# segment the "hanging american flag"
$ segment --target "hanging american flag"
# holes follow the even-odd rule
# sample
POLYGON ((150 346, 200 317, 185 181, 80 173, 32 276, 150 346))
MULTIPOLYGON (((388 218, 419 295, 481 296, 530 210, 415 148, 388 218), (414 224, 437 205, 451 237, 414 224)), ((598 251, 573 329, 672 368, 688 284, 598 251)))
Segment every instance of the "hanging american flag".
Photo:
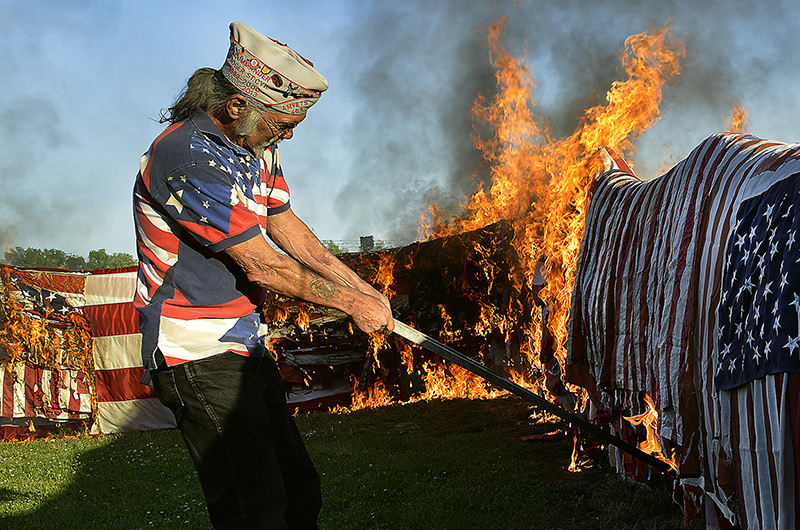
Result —
POLYGON ((595 398, 596 411, 636 402, 644 393, 652 397, 659 414, 659 436, 676 448, 682 486, 704 497, 709 519, 724 518, 750 528, 795 528, 800 520, 800 421, 800 268, 800 213, 800 145, 769 141, 742 134, 715 134, 704 141, 663 176, 644 182, 620 165, 598 178, 589 208, 578 261, 570 315, 567 372, 577 384, 579 376, 593 381, 602 395, 595 398))
MULTIPOLYGON (((91 273, 18 268, 2 266, 3 277, 7 280, 10 295, 32 322, 46 322, 45 328, 33 327, 28 332, 43 333, 40 342, 41 349, 55 351, 69 326, 77 326, 85 331, 91 342, 91 376, 94 381, 94 396, 82 370, 60 366, 43 366, 19 342, 13 347, 24 350, 0 361, 0 422, 22 419, 43 418, 54 421, 94 418, 93 432, 104 433, 174 427, 174 417, 157 399, 151 388, 138 383, 143 371, 140 352, 141 339, 138 330, 138 317, 132 303, 136 279, 136 268, 95 271, 91 273)), ((54 356, 64 362, 67 358, 54 356)))
POLYGON ((76 367, 75 348, 80 349, 81 337, 88 336, 88 323, 83 315, 80 291, 83 285, 83 275, 74 273, 58 273, 51 271, 34 271, 2 267, 0 278, 6 283, 2 292, 10 298, 5 309, 6 322, 1 334, 5 345, 3 358, 0 362, 0 423, 23 418, 44 418, 56 422, 91 418, 92 409, 90 387, 83 372, 76 367), (44 355, 63 361, 61 366, 45 366, 36 362, 44 355), (30 342, 36 346, 33 352, 26 350, 20 340, 20 334, 34 335, 30 342))

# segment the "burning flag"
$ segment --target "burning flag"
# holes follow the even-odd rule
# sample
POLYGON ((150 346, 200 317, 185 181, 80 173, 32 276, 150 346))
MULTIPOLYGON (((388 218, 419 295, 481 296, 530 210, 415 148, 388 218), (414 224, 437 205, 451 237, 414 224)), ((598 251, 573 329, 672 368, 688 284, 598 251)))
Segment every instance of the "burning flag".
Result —
POLYGON ((0 334, 0 344, 9 356, 0 360, 0 378, 3 390, 0 400, 0 415, 8 420, 38 418, 54 421, 80 420, 93 421, 93 431, 102 433, 170 427, 175 425, 171 413, 160 404, 150 388, 139 383, 142 372, 138 318, 132 305, 136 268, 86 272, 27 269, 0 266, 6 296, 3 302, 5 321, 0 334))

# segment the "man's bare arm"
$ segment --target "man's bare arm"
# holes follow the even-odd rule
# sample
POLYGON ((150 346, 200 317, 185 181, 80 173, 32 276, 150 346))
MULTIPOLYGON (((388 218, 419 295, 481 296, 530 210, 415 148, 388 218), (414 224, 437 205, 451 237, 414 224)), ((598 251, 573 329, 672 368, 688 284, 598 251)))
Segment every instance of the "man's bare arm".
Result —
POLYGON ((357 290, 322 277, 299 263, 291 257, 282 255, 271 248, 264 238, 258 236, 224 250, 242 269, 249 280, 272 291, 311 302, 339 309, 352 317, 355 324, 365 332, 374 332, 386 327, 390 332, 393 327, 391 312, 380 299, 368 295, 357 290))
POLYGON ((389 307, 389 301, 342 262, 327 249, 305 223, 301 220, 290 210, 269 217, 267 224, 267 234, 280 248, 299 262, 320 275, 336 283, 353 288, 367 295, 380 298, 389 307))

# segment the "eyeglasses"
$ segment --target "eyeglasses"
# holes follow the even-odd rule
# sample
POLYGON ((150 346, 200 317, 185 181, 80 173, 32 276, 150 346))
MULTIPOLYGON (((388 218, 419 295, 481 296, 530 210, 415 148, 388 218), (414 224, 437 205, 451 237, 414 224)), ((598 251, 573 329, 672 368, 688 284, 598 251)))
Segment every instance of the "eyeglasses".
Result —
POLYGON ((275 138, 282 139, 296 127, 297 123, 291 123, 277 122, 269 118, 266 112, 262 112, 261 117, 273 131, 276 135, 275 138))
POLYGON ((290 132, 296 127, 297 123, 288 123, 274 122, 270 125, 277 129, 278 135, 281 139, 285 135, 290 132))

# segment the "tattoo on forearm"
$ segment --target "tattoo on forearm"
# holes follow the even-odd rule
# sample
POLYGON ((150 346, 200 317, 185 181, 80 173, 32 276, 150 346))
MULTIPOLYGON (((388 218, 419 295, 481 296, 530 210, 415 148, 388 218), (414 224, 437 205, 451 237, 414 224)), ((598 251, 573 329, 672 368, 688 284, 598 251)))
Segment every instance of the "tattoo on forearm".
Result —
POLYGON ((312 294, 320 296, 323 300, 329 300, 337 294, 338 290, 336 284, 321 278, 319 278, 311 281, 309 285, 310 291, 312 294))

